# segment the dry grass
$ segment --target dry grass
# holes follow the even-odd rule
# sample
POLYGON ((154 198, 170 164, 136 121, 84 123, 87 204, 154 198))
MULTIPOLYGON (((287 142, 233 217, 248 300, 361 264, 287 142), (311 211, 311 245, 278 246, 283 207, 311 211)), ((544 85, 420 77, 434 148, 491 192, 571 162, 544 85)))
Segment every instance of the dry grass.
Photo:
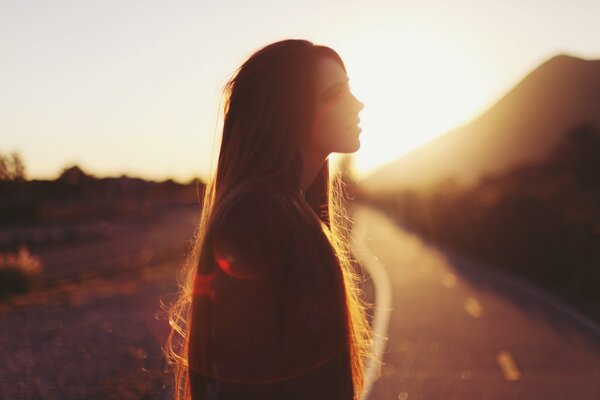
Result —
POLYGON ((37 257, 32 255, 26 247, 20 247, 16 253, 0 253, 0 300, 5 299, 15 294, 20 294, 28 292, 31 288, 35 286, 37 282, 43 267, 41 260, 37 257))

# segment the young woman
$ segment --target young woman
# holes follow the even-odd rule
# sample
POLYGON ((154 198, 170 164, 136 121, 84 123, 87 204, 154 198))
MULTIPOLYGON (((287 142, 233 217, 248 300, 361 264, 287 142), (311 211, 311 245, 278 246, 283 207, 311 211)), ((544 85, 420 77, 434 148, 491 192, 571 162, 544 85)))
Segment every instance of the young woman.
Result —
POLYGON ((372 357, 372 333, 366 317, 367 304, 362 300, 348 242, 347 218, 343 206, 343 184, 338 175, 330 179, 328 155, 333 152, 350 153, 359 150, 359 113, 365 106, 351 93, 344 63, 333 49, 307 41, 289 39, 270 44, 251 55, 236 72, 225 88, 224 122, 216 173, 205 189, 201 219, 190 256, 184 267, 184 277, 179 299, 170 310, 171 333, 165 347, 167 356, 176 363, 175 389, 176 399, 358 399, 365 388, 364 368, 368 357, 372 357))

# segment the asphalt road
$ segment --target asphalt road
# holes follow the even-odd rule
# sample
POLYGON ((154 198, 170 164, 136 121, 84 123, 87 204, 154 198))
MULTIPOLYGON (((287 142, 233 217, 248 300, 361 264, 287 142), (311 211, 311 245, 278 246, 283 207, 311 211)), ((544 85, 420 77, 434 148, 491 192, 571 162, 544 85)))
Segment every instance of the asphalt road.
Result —
POLYGON ((555 303, 548 302, 519 285, 516 278, 502 279, 486 271, 486 267, 462 260, 436 246, 426 243, 418 236, 402 228, 380 212, 359 206, 354 213, 354 247, 357 258, 369 271, 373 278, 377 301, 375 315, 376 336, 383 363, 380 377, 371 384, 368 393, 368 400, 497 399, 561 399, 600 400, 600 334, 555 303))

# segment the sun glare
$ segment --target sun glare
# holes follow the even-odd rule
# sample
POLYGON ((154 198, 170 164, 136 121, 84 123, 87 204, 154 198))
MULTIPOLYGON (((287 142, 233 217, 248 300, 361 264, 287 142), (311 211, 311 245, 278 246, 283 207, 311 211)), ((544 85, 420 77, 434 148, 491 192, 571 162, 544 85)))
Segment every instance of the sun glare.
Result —
POLYGON ((360 179, 380 166, 398 158, 434 138, 468 121, 481 106, 482 101, 480 88, 484 83, 482 68, 478 65, 476 55, 469 52, 468 46, 456 39, 431 31, 412 29, 405 27, 401 30, 375 30, 351 37, 339 46, 347 68, 354 94, 366 105, 361 114, 361 148, 356 154, 356 173, 360 179))

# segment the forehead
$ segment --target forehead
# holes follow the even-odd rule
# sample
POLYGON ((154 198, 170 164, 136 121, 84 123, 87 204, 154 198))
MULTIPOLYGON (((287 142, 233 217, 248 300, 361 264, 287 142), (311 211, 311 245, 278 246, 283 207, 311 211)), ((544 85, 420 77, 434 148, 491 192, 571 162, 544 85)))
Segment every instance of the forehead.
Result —
POLYGON ((348 78, 342 67, 333 59, 328 57, 319 60, 317 67, 316 84, 318 93, 322 93, 335 84, 345 84, 348 78))

